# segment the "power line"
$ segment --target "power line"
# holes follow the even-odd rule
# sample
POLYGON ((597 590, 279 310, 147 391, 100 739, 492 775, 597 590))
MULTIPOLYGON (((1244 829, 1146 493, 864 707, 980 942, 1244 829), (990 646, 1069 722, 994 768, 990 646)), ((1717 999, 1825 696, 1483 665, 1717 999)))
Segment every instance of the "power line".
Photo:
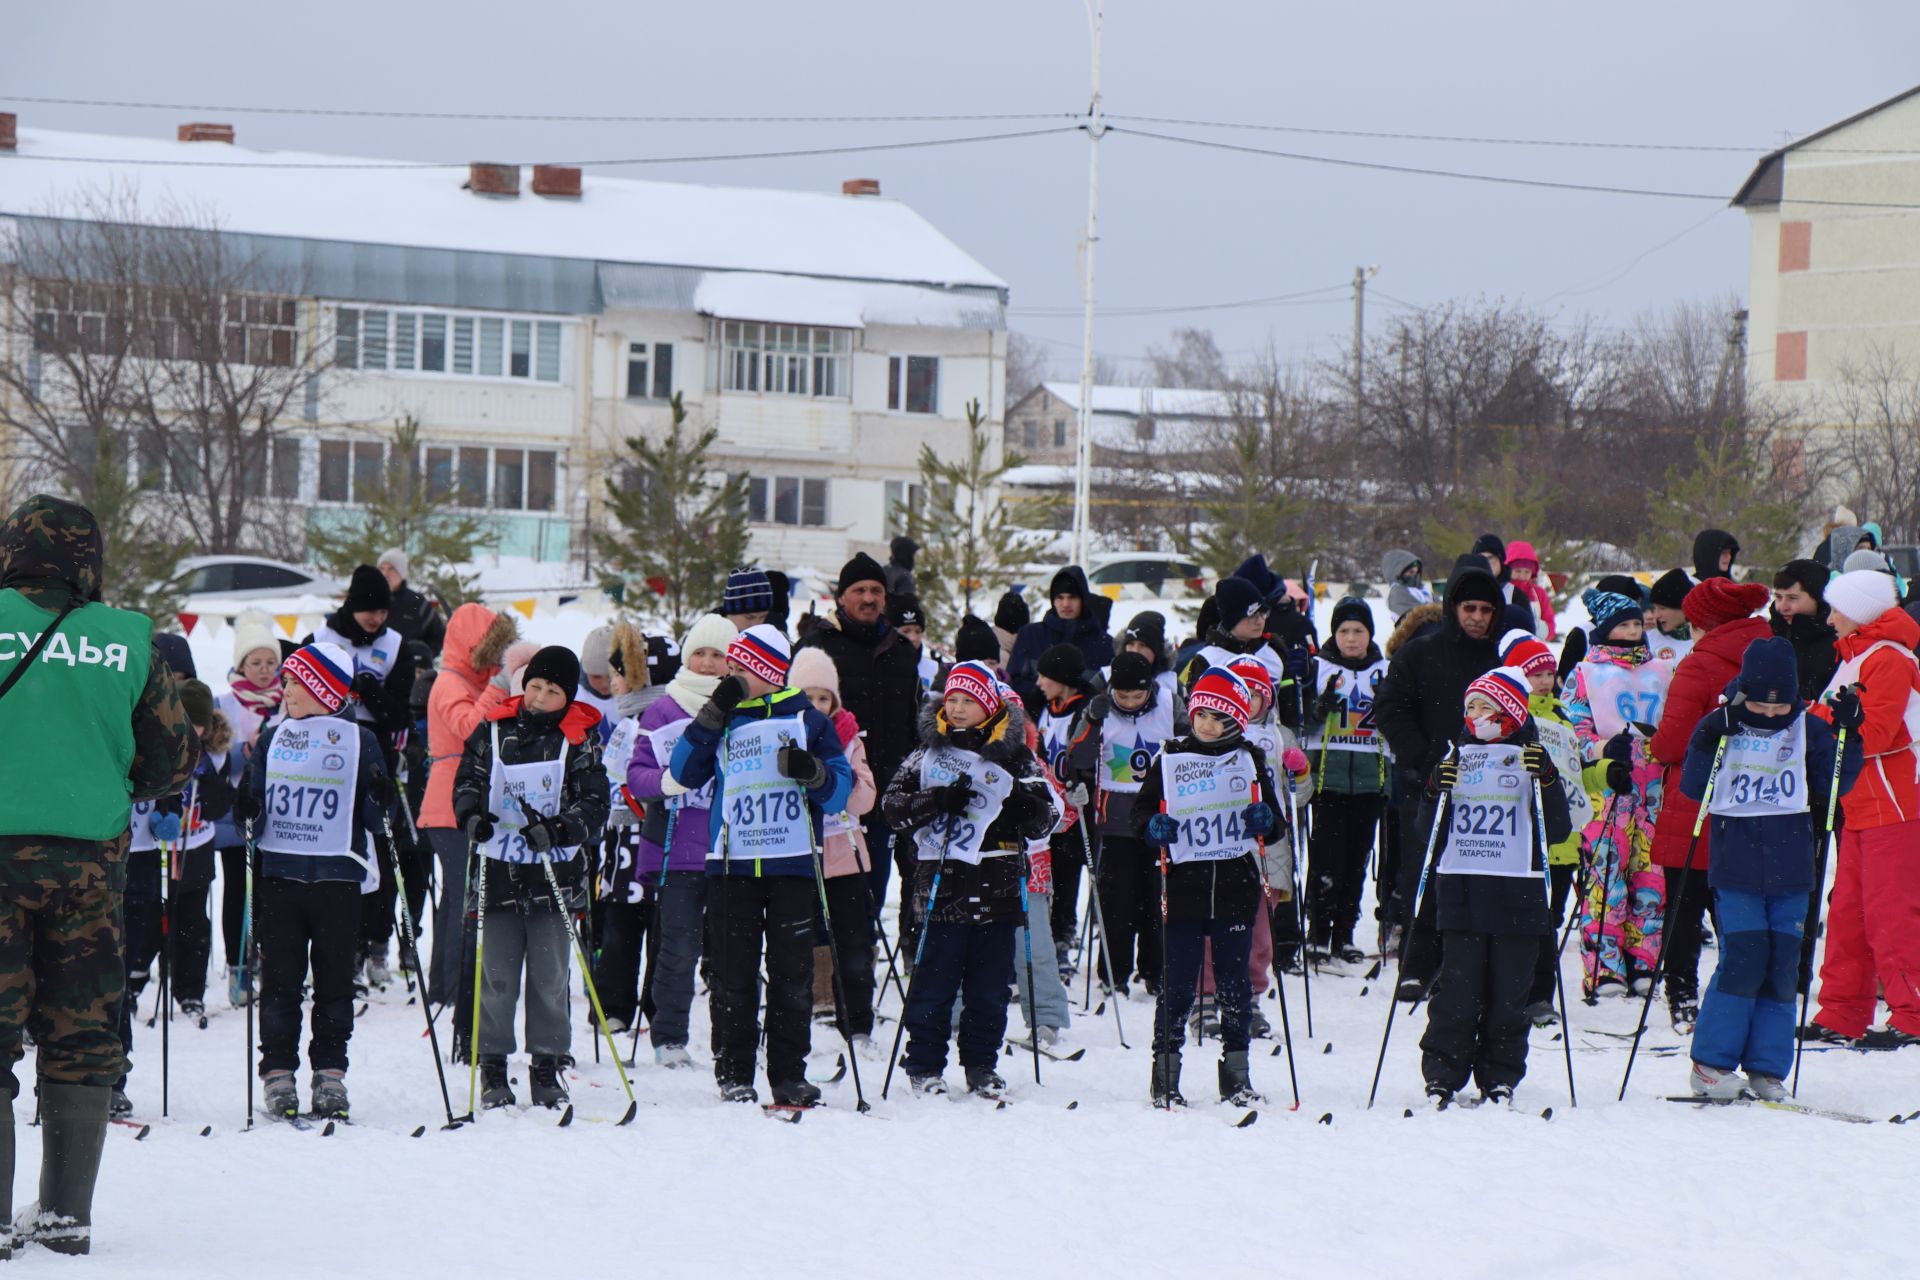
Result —
MULTIPOLYGON (((980 143, 1008 141, 1082 131, 1079 125, 988 134, 894 142, 766 151, 638 157, 543 160, 536 163, 591 167, 635 166, 782 159, 911 150, 980 143)), ((422 170, 467 168, 469 161, 331 161, 222 160, 161 157, 134 158, 51 155, 22 150, 10 158, 9 163, 27 161, 174 168, 215 168, 239 172, 258 170, 422 170)))
POLYGON ((1664 143, 1502 137, 1479 135, 1454 135, 1378 130, 1365 130, 1108 113, 1107 119, 1153 124, 1362 139, 1524 147, 1679 152, 1725 152, 1747 154, 1770 151, 1776 148, 1712 144, 1664 143))
MULTIPOLYGON (((1144 304, 1128 306, 1096 307, 1096 315, 1123 318, 1284 305, 1316 305, 1342 299, 1319 296, 1349 290, 1350 283, 1343 283, 1292 293, 1232 301, 1191 304, 1144 304)), ((1079 306, 1033 306, 1008 308, 1011 314, 1051 318, 1073 317, 1082 314, 1079 306)))

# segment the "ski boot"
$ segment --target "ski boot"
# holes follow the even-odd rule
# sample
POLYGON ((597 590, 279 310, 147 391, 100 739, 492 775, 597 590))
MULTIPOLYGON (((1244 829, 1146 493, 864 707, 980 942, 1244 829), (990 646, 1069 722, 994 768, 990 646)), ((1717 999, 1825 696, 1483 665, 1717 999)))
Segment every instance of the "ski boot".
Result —
POLYGON ((1237 1107, 1249 1107, 1266 1100, 1251 1085, 1248 1050, 1224 1052, 1217 1068, 1217 1080, 1222 1101, 1237 1107))
POLYGON ((530 1072, 530 1090, 532 1106, 559 1109, 569 1104, 570 1098, 564 1075, 565 1068, 571 1065, 571 1058, 564 1056, 538 1056, 533 1059, 530 1072))
POLYGON ((392 974, 389 966, 387 946, 384 942, 369 945, 365 957, 364 969, 366 985, 373 990, 382 990, 392 984, 392 974))
POLYGON ((193 1021, 201 1029, 205 1029, 208 1021, 203 1000, 184 998, 177 1002, 180 1013, 183 1018, 193 1021))
POLYGON ((109 1116, 113 1119, 122 1119, 132 1115, 133 1105, 124 1088, 124 1082, 112 1086, 109 1108, 109 1116))
POLYGON ((1694 1061, 1691 1066, 1688 1083, 1691 1093, 1699 1098, 1725 1101, 1742 1097, 1745 1086, 1741 1077, 1733 1071, 1724 1070, 1694 1061))
POLYGON ((1006 1094, 1007 1082, 990 1067, 980 1066, 967 1066, 964 1070, 968 1093, 991 1100, 999 1100, 1006 1094))
POLYGON ((34 1242, 59 1255, 82 1255, 90 1253, 91 1208, 108 1119, 109 1088, 41 1081, 41 1108, 42 1154, 38 1201, 15 1216, 10 1237, 16 1243, 34 1242))
POLYGON ((1695 993, 1688 991, 1673 992, 1669 991, 1667 1000, 1672 1028, 1678 1035, 1691 1035, 1698 1020, 1699 1010, 1695 993))
POLYGON ((1367 957, 1367 953, 1354 942, 1352 929, 1348 928, 1336 934, 1333 940, 1332 953, 1334 958, 1345 964, 1355 964, 1363 962, 1367 957))
POLYGON ((1894 1050, 1910 1045, 1920 1044, 1920 1037, 1889 1025, 1888 1027, 1870 1029, 1854 1042, 1855 1047, 1865 1050, 1894 1050))
POLYGON ((516 1100, 509 1081, 506 1058, 494 1056, 482 1058, 479 1063, 481 1078, 481 1105, 485 1110, 515 1105, 516 1100))
POLYGON ((1796 1038, 1803 1042, 1809 1042, 1842 1045, 1852 1045, 1852 1039, 1817 1022, 1808 1022, 1797 1029, 1796 1038))
POLYGON ((1778 1102, 1789 1099, 1789 1092, 1782 1078, 1765 1074, 1748 1072, 1746 1086, 1748 1091, 1761 1100, 1778 1102))
POLYGON ((314 1119, 349 1120, 348 1094, 344 1082, 345 1070, 328 1068, 314 1070, 310 1083, 310 1114, 314 1119))
POLYGON ((1514 1091, 1512 1085, 1496 1084, 1481 1091, 1479 1097, 1480 1104, 1511 1108, 1514 1091))
POLYGON ((1532 1025, 1537 1028, 1548 1028, 1558 1024, 1558 1014, 1551 1000, 1540 1000, 1528 1004, 1524 1011, 1532 1025))
POLYGON ((1250 1006, 1248 1033, 1251 1039, 1272 1039, 1272 1024, 1264 1014, 1256 1002, 1250 1006))
POLYGON ((664 1045, 655 1047, 654 1053, 656 1065, 669 1069, 678 1069, 691 1067, 694 1063, 685 1045, 664 1045))
POLYGON ((771 1083, 770 1090, 774 1105, 785 1107, 812 1107, 819 1104, 822 1094, 819 1087, 804 1079, 771 1083))
POLYGON ((721 1082, 719 1087, 721 1099, 725 1102, 734 1103, 755 1103, 758 1099, 757 1091, 751 1083, 741 1081, 721 1082))
POLYGON ((916 1075, 909 1073, 907 1079, 912 1092, 921 1096, 945 1096, 948 1092, 948 1087, 942 1075, 938 1074, 916 1075))
POLYGON ((273 1070, 262 1074, 263 1107, 269 1114, 279 1117, 297 1116, 299 1107, 295 1073, 291 1070, 273 1070))
POLYGON ((1396 986, 1395 999, 1402 1003, 1415 1004, 1425 1000, 1429 990, 1429 982, 1418 977, 1403 977, 1396 986))
POLYGON ((1429 1106, 1435 1111, 1444 1111, 1450 1107, 1455 1097, 1455 1090, 1438 1082, 1428 1082, 1425 1088, 1425 1093, 1429 1106))
POLYGON ((1316 924, 1311 930, 1306 946, 1307 954, 1310 961, 1317 965, 1325 962, 1333 955, 1333 950, 1329 927, 1324 924, 1316 924))
POLYGON ((1156 1108, 1167 1109, 1187 1106, 1186 1100, 1180 1091, 1181 1055, 1176 1051, 1169 1053, 1156 1053, 1154 1057, 1150 1090, 1153 1104, 1156 1108))

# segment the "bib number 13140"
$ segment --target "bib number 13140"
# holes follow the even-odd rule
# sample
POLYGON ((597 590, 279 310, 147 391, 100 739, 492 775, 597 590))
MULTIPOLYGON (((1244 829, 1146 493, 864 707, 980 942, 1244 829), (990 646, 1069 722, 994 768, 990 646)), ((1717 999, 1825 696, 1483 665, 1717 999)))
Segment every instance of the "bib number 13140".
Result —
POLYGON ((1454 805, 1453 833, 1460 835, 1507 836, 1520 834, 1518 806, 1511 804, 1492 804, 1468 802, 1454 805))

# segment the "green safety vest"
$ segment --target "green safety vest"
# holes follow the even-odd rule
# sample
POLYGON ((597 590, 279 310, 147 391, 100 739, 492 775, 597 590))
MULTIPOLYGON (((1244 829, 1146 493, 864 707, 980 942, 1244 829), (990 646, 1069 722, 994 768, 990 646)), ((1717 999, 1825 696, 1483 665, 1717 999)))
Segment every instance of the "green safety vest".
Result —
MULTIPOLYGON (((76 609, 66 617, 33 664, 0 702, 0 835, 37 835, 94 841, 114 840, 128 829, 131 809, 130 771, 134 757, 133 716, 150 672, 152 624, 147 616, 94 603, 76 609)), ((17 590, 0 590, 0 682, 6 679, 58 614, 32 603, 17 590)))

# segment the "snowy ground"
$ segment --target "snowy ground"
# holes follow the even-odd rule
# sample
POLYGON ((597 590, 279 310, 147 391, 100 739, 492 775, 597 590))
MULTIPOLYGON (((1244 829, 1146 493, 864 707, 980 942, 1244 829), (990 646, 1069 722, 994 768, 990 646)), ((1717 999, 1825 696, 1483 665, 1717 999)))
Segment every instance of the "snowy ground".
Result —
MULTIPOLYGON (((632 1076, 641 1111, 631 1128, 612 1127, 624 1103, 612 1065, 596 1065, 580 1014, 575 1125, 557 1130, 551 1113, 484 1114, 477 1124, 446 1133, 420 1011, 398 987, 376 999, 352 1039, 353 1124, 327 1138, 263 1120, 244 1132, 245 1017, 216 994, 209 1028, 173 1022, 170 1118, 161 1120, 159 1031, 139 1027, 130 1092, 151 1135, 113 1127, 99 1191, 93 1275, 155 1277, 523 1276, 653 1270, 670 1275, 884 1276, 1248 1274, 1253 1269, 1322 1276, 1583 1276, 1665 1269, 1682 1259, 1715 1274, 1881 1276, 1906 1273, 1910 1253, 1900 1229, 1920 1167, 1920 1127, 1884 1124, 1889 1114, 1920 1108, 1920 1079, 1909 1054, 1808 1053, 1801 1099, 1878 1118, 1872 1127, 1748 1108, 1698 1111, 1659 1100, 1684 1089, 1685 1056, 1641 1053, 1626 1103, 1615 1103, 1626 1044, 1583 1030, 1631 1030, 1637 1005, 1573 1006, 1580 1108, 1569 1108, 1561 1043, 1539 1030, 1516 1112, 1422 1110, 1417 1044, 1425 1013, 1398 1020, 1376 1109, 1363 1109, 1389 988, 1327 969, 1312 980, 1314 1037, 1306 1039, 1302 983, 1287 983, 1303 1106, 1291 1113, 1285 1058, 1256 1041, 1255 1080, 1271 1100, 1248 1130, 1212 1101, 1215 1046, 1187 1050, 1188 1113, 1155 1113, 1145 1100, 1151 1005, 1139 999, 1122 1007, 1130 1051, 1118 1047, 1113 1018, 1076 1018, 1067 1045, 1089 1049, 1078 1064, 1044 1062, 1038 1087, 1028 1057, 1002 1059, 1015 1101, 1002 1112, 972 1098, 878 1098, 885 1062, 861 1063, 873 1116, 855 1115, 852 1079, 827 1088, 827 1106, 793 1127, 716 1099, 709 1070, 668 1073, 643 1056, 632 1076)), ((31 1200, 39 1153, 23 1099, 17 1200, 31 1200)), ((10 1269, 24 1275, 71 1267, 32 1250, 10 1269)), ((1648 1048, 1678 1045, 1657 1003, 1648 1048)), ((828 1071, 838 1042, 816 1025, 817 1070, 828 1071)), ((466 1072, 449 1070, 457 1112, 465 1111, 466 1072)), ((705 1043, 705 1004, 697 1002, 694 1045, 705 1043)))

